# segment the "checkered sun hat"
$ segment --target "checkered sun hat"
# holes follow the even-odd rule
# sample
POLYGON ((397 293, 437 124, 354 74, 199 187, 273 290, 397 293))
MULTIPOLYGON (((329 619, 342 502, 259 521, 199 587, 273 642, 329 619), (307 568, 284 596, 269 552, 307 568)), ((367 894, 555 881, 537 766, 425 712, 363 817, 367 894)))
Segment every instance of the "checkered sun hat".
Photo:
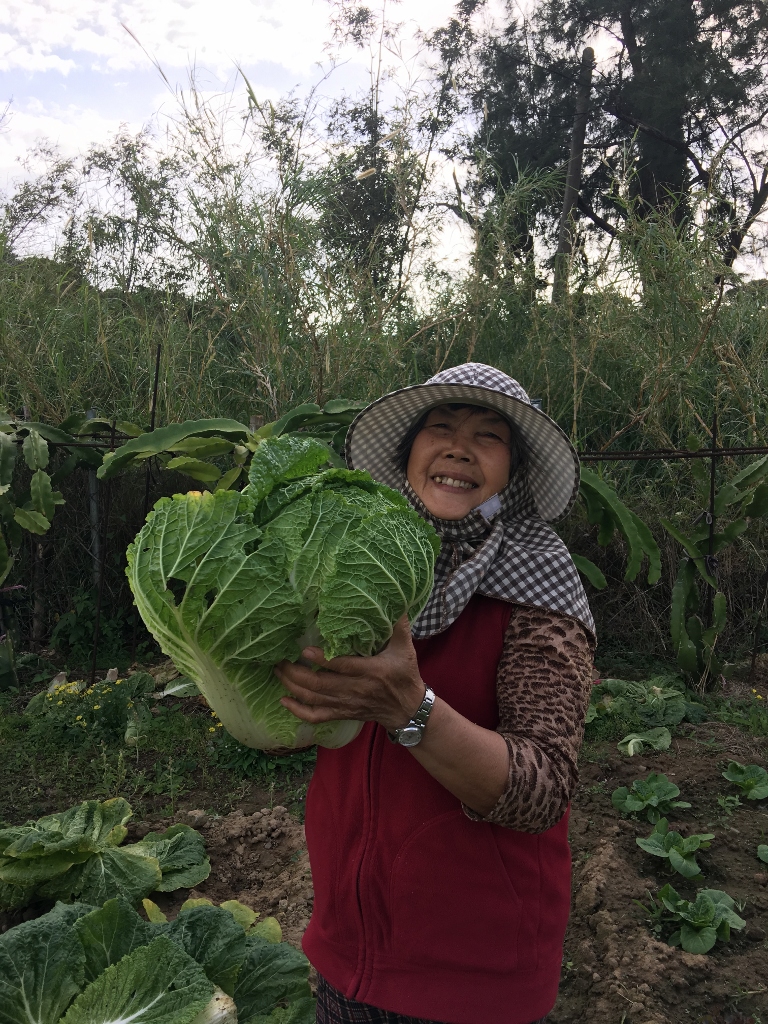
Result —
POLYGON ((392 460, 397 446, 410 427, 427 411, 443 404, 463 403, 476 405, 496 410, 517 426, 529 446, 528 480, 540 517, 548 522, 558 519, 570 509, 577 496, 579 484, 579 462, 576 452, 564 432, 551 418, 531 404, 528 394, 519 383, 496 368, 480 363, 467 363, 440 372, 422 384, 393 391, 369 405, 353 421, 346 439, 347 462, 350 468, 366 469, 378 481, 396 489, 402 488, 402 475, 392 460))

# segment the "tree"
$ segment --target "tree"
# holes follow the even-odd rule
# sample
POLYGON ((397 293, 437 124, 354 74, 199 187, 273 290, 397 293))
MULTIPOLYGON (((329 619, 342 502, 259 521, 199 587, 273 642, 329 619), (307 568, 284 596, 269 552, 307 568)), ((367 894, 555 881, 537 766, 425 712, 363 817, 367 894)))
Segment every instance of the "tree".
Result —
MULTIPOLYGON (((616 233, 632 204, 636 216, 666 210, 683 226, 691 214, 692 204, 704 195, 703 215, 718 235, 725 260, 731 265, 768 200, 768 163, 763 125, 768 115, 768 6, 755 0, 540 0, 527 23, 517 17, 517 6, 507 1, 504 25, 477 34, 466 53, 466 109, 474 114, 474 131, 465 135, 465 154, 488 184, 496 174, 501 188, 509 188, 524 170, 563 166, 567 154, 581 49, 596 38, 600 53, 594 81, 580 208, 598 230, 616 233)), ((558 203, 541 202, 549 228, 556 222, 558 203)), ((525 228, 521 227, 521 244, 525 244, 525 228)))

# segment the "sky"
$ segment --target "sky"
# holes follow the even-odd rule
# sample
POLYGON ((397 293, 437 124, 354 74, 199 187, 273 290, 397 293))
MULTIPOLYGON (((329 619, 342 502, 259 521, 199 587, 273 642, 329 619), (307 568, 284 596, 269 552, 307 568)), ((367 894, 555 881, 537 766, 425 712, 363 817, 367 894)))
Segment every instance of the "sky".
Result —
MULTIPOLYGON (((302 93, 322 75, 318 64, 328 59, 324 46, 330 37, 328 0, 5 0, 0 7, 0 109, 10 103, 0 134, 0 189, 20 173, 19 162, 39 137, 58 144, 65 156, 85 151, 91 142, 105 142, 122 124, 135 131, 156 115, 171 112, 175 101, 150 58, 159 63, 172 85, 185 85, 192 66, 208 88, 217 91, 233 84, 236 66, 242 67, 260 99, 274 99, 295 87, 302 93)), ((405 38, 445 23, 453 10, 454 0, 389 0, 387 15, 405 25, 405 38)), ((343 92, 364 81, 365 68, 360 55, 350 51, 344 64, 335 71, 329 88, 343 92)))

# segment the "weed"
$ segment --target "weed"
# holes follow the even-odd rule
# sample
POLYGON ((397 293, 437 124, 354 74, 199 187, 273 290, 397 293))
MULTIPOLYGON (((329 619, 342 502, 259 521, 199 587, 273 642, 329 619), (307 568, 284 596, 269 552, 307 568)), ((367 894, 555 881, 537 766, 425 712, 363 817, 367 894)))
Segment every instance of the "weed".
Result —
POLYGON ((730 818, 734 811, 738 808, 742 806, 742 802, 737 796, 731 795, 718 795, 717 800, 717 804, 725 819, 730 818))

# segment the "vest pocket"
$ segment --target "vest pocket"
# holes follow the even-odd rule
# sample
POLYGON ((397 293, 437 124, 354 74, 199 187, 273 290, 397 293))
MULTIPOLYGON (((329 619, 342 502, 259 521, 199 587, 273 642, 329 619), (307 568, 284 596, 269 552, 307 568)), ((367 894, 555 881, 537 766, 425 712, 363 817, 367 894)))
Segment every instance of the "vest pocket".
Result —
MULTIPOLYGON (((391 954, 419 966, 430 966, 467 971, 510 971, 522 966, 535 965, 538 956, 536 948, 519 950, 523 904, 510 879, 493 833, 493 825, 468 820, 459 809, 444 814, 428 822, 406 840, 394 861, 390 881, 390 900, 392 936, 391 954)), ((525 903, 525 915, 539 914, 537 885, 525 903)), ((532 922, 528 919, 523 930, 530 937, 532 922)))

